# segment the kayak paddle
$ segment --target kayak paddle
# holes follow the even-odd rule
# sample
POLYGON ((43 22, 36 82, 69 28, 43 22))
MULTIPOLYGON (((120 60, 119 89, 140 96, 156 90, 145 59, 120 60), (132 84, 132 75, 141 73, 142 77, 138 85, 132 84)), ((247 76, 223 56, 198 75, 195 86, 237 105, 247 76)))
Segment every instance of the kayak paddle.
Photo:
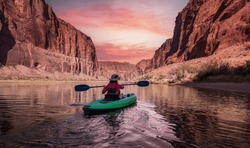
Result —
MULTIPOLYGON (((85 91, 91 88, 103 87, 106 85, 98 86, 89 86, 85 84, 79 84, 81 85, 76 85, 75 87, 75 91, 85 91)), ((124 85, 138 85, 140 87, 145 87, 149 85, 149 82, 147 81, 140 81, 136 83, 126 84, 121 84, 124 85)))
POLYGON ((100 86, 90 86, 83 84, 79 84, 81 85, 76 85, 75 87, 75 91, 85 91, 91 88, 103 87, 106 85, 100 86))
POLYGON ((121 84, 124 85, 138 85, 140 87, 145 87, 149 85, 149 82, 147 81, 140 81, 138 82, 135 84, 136 83, 132 84, 134 83, 126 84, 121 84))

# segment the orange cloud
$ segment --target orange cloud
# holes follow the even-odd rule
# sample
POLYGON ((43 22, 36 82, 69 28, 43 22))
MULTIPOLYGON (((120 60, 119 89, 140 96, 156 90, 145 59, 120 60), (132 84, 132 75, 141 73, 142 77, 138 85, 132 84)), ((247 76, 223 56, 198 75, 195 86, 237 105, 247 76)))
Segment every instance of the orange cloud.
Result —
POLYGON ((139 44, 133 45, 117 45, 110 43, 102 43, 104 44, 100 44, 96 45, 97 55, 98 60, 103 61, 113 61, 124 62, 128 62, 134 64, 138 63, 140 60, 145 59, 150 59, 152 58, 154 53, 154 49, 149 49, 149 48, 139 44))

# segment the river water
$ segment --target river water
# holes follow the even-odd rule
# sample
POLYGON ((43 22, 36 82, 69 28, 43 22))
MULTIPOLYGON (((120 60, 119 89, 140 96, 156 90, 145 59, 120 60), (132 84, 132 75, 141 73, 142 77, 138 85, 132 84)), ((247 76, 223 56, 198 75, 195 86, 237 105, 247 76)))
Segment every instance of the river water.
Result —
MULTIPOLYGON (((171 86, 155 84, 141 88, 137 86, 126 86, 122 93, 134 93, 139 97, 136 105, 126 109, 101 115, 84 116, 82 109, 83 105, 88 103, 94 99, 102 97, 101 92, 101 88, 93 88, 83 92, 74 92, 74 86, 80 83, 72 82, 0 82, 0 147, 92 147, 148 147, 152 148, 171 147, 229 147, 250 148, 250 93, 243 93, 204 89, 198 89, 181 86, 171 86)), ((83 82, 92 86, 97 84, 93 82, 83 82)))

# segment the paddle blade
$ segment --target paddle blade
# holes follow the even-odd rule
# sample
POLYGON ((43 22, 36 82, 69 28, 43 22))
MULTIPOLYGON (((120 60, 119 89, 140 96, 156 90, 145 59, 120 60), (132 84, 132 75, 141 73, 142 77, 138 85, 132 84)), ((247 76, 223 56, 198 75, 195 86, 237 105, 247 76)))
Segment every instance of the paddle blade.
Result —
POLYGON ((75 91, 85 91, 89 89, 90 87, 90 86, 83 84, 81 85, 76 85, 75 87, 75 91))
POLYGON ((149 85, 149 82, 147 81, 141 81, 137 82, 137 85, 141 87, 145 87, 149 85))

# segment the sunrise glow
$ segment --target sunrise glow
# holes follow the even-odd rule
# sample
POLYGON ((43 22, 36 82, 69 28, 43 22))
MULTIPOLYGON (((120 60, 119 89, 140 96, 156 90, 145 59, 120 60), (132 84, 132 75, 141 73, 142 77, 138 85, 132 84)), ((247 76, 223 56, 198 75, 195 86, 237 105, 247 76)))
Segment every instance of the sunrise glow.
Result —
POLYGON ((87 35, 91 37, 95 45, 97 53, 97 59, 100 61, 105 60, 112 61, 136 63, 143 59, 150 59, 154 55, 154 51, 160 47, 165 40, 172 37, 175 23, 175 19, 177 15, 187 3, 189 0, 153 0, 155 1, 147 0, 124 1, 122 0, 76 0, 72 1, 46 0, 46 2, 50 4, 58 17, 68 22, 87 35))

